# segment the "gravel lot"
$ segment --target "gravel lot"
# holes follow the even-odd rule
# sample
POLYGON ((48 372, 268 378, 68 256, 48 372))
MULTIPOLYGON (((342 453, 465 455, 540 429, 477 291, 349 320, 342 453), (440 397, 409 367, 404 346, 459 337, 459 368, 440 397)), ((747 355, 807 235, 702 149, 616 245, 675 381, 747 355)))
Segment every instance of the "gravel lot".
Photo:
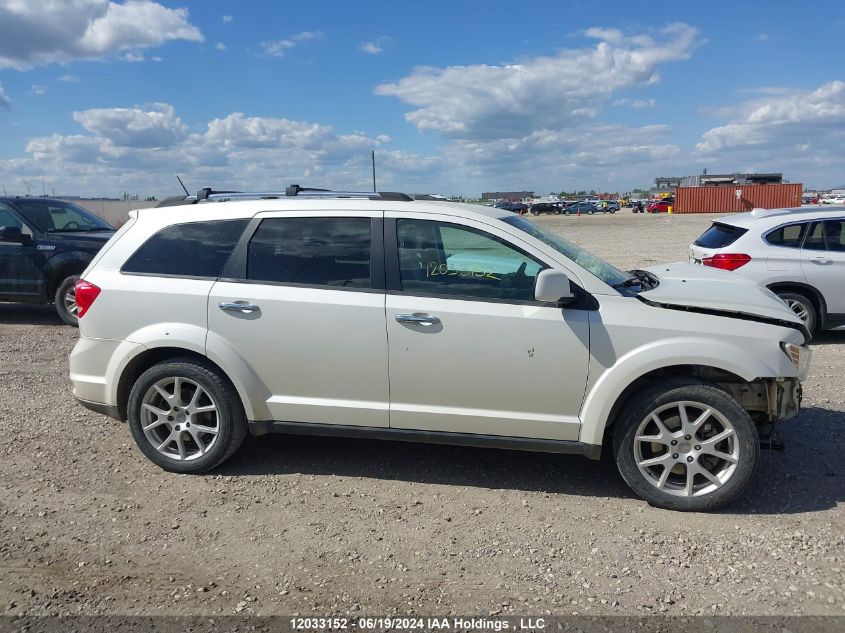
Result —
MULTIPOLYGON (((208 476, 178 476, 158 470, 137 451, 125 426, 75 405, 67 376, 67 359, 77 332, 61 324, 50 308, 0 305, 0 614, 270 614, 507 613, 604 614, 845 614, 845 535, 843 441, 845 397, 845 332, 819 337, 806 389, 805 412, 781 428, 786 451, 765 453, 751 492, 724 512, 710 515, 682 514, 653 509, 631 495, 610 461, 594 462, 578 457, 382 442, 274 436, 248 441, 235 458, 208 476)), ((687 244, 707 226, 712 216, 637 216, 625 211, 610 216, 542 217, 536 220, 625 268, 686 258, 687 244)))

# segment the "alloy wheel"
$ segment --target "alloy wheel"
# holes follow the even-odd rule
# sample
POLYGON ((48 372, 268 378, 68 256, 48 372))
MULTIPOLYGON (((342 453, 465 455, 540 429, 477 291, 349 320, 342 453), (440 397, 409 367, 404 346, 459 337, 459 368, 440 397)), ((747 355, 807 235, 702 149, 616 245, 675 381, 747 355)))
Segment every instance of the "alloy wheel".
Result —
POLYGON ((724 415, 708 405, 690 401, 678 401, 656 408, 644 418, 638 427, 634 437, 634 456, 636 465, 646 480, 660 491, 674 496, 687 497, 706 495, 722 487, 733 475, 741 458, 738 439, 734 428, 724 415))
POLYGON ((63 296, 63 301, 64 307, 68 314, 74 317, 78 317, 78 313, 79 309, 76 300, 75 284, 70 286, 63 296))
POLYGON ((787 299, 785 302, 790 309, 805 323, 807 323, 809 319, 809 311, 806 305, 802 302, 795 299, 787 299))
POLYGON ((148 441, 160 453, 168 458, 180 461, 196 460, 206 454, 215 444, 220 430, 217 405, 207 390, 198 383, 185 377, 174 376, 159 380, 149 388, 142 399, 141 410, 141 427, 148 441))

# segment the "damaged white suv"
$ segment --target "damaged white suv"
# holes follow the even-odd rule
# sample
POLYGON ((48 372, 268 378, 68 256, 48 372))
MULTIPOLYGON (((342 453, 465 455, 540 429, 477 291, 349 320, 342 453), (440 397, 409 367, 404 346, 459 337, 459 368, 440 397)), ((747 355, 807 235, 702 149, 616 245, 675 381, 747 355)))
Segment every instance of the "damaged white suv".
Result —
POLYGON ((621 474, 634 491, 653 505, 680 510, 708 510, 731 501, 747 487, 758 460, 760 441, 777 421, 797 414, 810 356, 806 325, 771 292, 734 274, 684 263, 623 272, 524 218, 495 208, 433 201, 415 201, 401 194, 357 194, 302 190, 295 186, 279 194, 215 194, 205 189, 198 205, 136 211, 85 271, 76 288, 81 336, 69 359, 75 397, 90 409, 127 421, 140 450, 157 465, 174 472, 199 473, 215 467, 234 453, 248 432, 308 434, 443 443, 599 456, 602 450, 612 451, 621 474))

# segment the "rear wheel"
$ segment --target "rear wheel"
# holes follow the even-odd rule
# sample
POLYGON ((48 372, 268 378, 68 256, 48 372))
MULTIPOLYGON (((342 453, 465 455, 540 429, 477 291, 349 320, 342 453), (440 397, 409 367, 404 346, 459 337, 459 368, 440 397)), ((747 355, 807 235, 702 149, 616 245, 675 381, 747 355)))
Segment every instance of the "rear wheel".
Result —
POLYGON ((182 473, 202 473, 215 467, 230 457, 243 442, 247 429, 246 417, 241 403, 233 387, 216 369, 191 359, 174 359, 154 366, 143 373, 132 387, 128 405, 129 426, 136 444, 149 459, 166 470, 182 473))
POLYGON ((531 213, 536 216, 538 216, 540 213, 540 211, 538 210, 532 209, 531 213))
POLYGON ((806 296, 802 294, 793 292, 778 291, 777 294, 787 305, 805 324, 810 332, 814 332, 818 323, 818 315, 814 303, 806 296))
POLYGON ((561 213, 560 209, 554 209, 553 212, 554 215, 559 215, 561 213))
POLYGON ((594 210, 592 209, 588 209, 587 212, 588 215, 590 215, 594 214, 594 210))
POLYGON ((715 385, 698 381, 673 381, 653 386, 626 406, 614 429, 614 452, 619 471, 630 487, 651 505, 668 509, 688 511, 713 510, 728 503, 742 493, 751 479, 759 457, 759 440, 754 423, 748 414, 731 396, 715 385))
POLYGON ((54 302, 57 314, 66 324, 77 327, 78 325, 78 307, 76 302, 75 285, 80 277, 79 275, 70 275, 61 281, 56 290, 54 296, 54 302))

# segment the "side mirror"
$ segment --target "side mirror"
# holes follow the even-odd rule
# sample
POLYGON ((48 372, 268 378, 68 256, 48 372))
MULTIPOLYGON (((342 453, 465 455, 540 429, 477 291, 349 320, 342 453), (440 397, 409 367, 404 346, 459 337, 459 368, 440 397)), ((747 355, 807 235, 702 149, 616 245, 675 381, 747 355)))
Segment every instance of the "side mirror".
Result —
POLYGON ((570 285, 570 281, 567 275, 561 271, 553 269, 545 269, 538 274, 535 289, 535 299, 539 301, 564 305, 571 303, 575 298, 570 285))
POLYGON ((4 226, 0 228, 0 242, 7 242, 22 243, 22 234, 20 228, 15 226, 4 226))

